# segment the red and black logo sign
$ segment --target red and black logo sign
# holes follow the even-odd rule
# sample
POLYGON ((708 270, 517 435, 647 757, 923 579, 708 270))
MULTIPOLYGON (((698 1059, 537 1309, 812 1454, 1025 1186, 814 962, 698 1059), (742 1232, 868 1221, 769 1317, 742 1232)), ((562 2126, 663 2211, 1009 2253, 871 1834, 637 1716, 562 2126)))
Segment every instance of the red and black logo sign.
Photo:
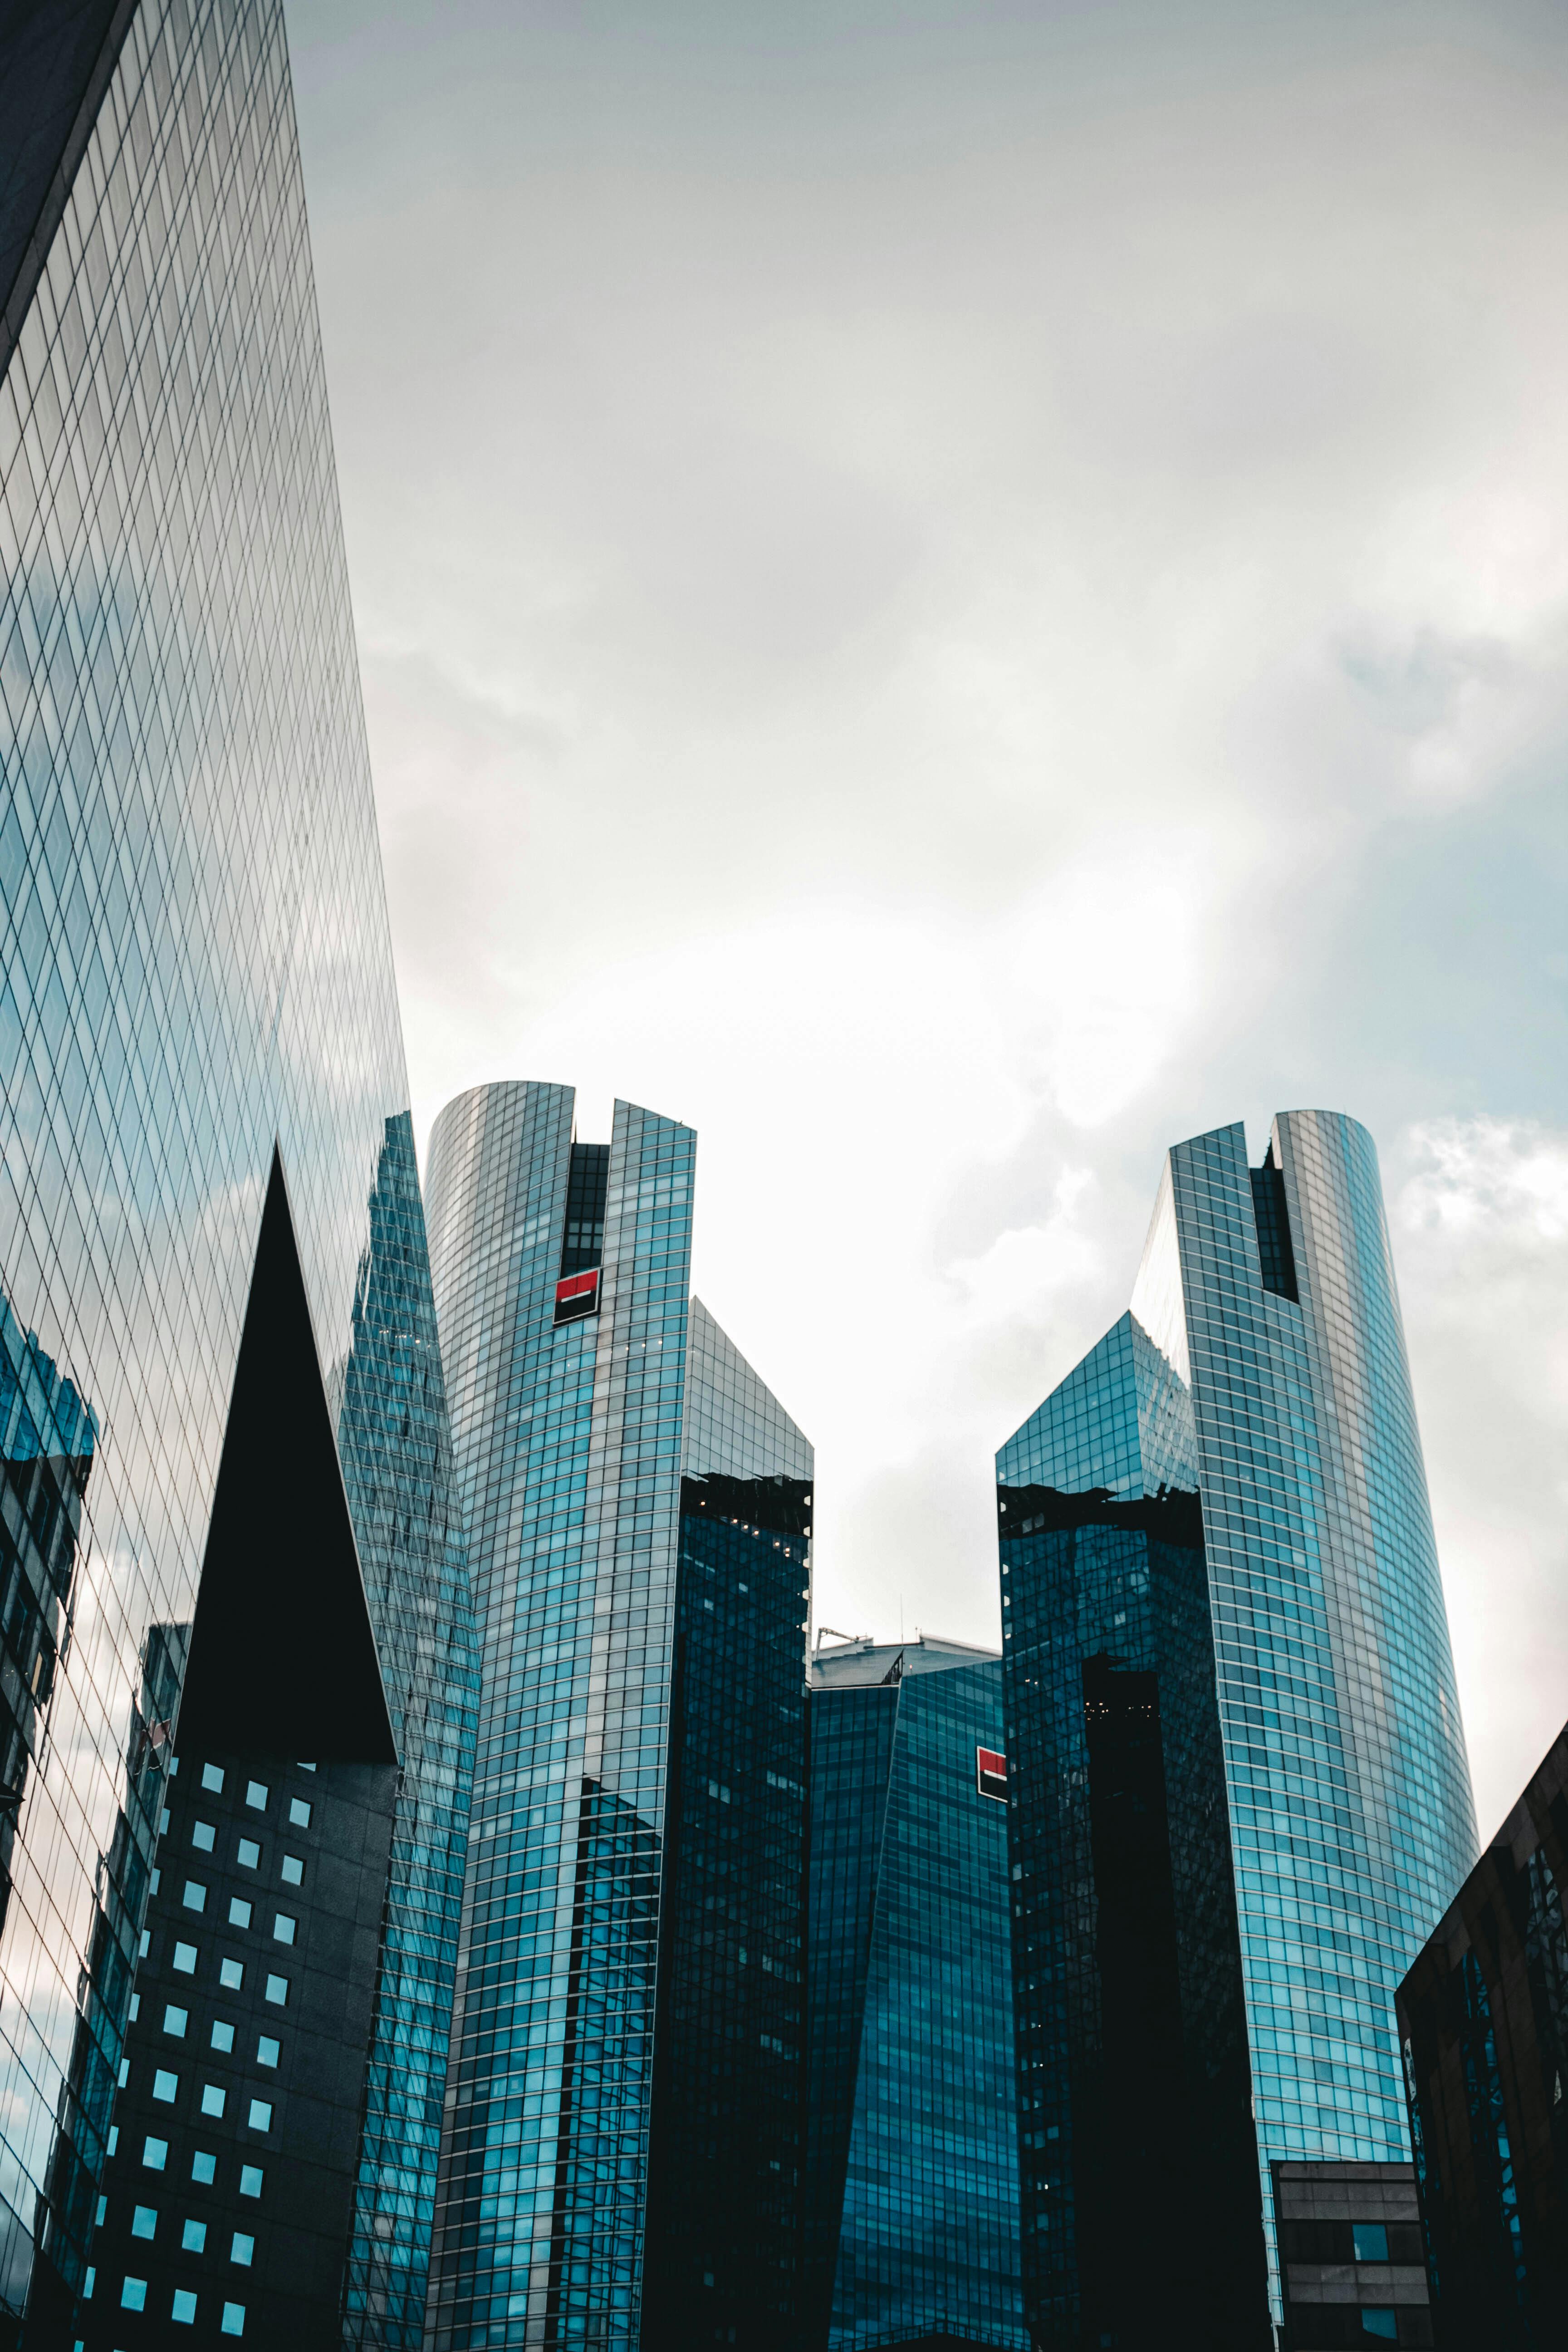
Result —
POLYGON ((1007 1768, 1005 1755, 982 1747, 977 1748, 976 1784, 979 1794, 1005 1803, 1007 1796, 1007 1768))
POLYGON ((600 1268, 595 1267, 563 1277, 556 1284, 553 1322, 557 1326, 598 1313, 600 1268))

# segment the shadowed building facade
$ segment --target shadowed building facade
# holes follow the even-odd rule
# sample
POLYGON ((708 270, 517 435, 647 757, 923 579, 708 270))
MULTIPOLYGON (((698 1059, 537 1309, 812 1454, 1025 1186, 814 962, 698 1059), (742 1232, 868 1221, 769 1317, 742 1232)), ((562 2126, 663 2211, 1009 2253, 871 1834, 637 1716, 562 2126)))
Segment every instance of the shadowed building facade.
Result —
MULTIPOLYGON (((1273 2158, 1400 2162, 1408 2156, 1392 2000, 1399 1979, 1469 1866, 1475 1845, 1473 1809, 1438 1568, 1375 1151, 1366 1129, 1339 1113, 1300 1110, 1277 1116, 1262 1165, 1251 1169, 1240 1124, 1192 1139, 1169 1151, 1132 1301, 1133 1385, 1179 1394, 1191 1433, 1186 1465, 1173 1473, 1145 1433, 1142 1464, 1127 1435, 1095 1433, 1088 1399, 1068 1416, 1064 1388, 1047 1456, 1072 1460, 1072 1475, 1025 1468, 1020 1434, 1004 1453, 1001 1481, 1103 1491, 1114 1502, 1158 1497, 1161 1482, 1199 1494, 1262 2184, 1273 2158)), ((1097 1641, 1119 1650, 1117 1608, 1097 1641)))
POLYGON ((1030 2324, 1040 2345, 1136 2347, 1166 2341, 1222 2352, 1268 2352, 1270 2339, 1239 1945, 1192 1412, 1185 1389, 1131 1314, 1119 1322, 997 1454, 1023 2250, 1030 2324))
POLYGON ((1563 1892, 1568 1882, 1568 1735, 1566 1730, 1553 1746, 1435 1928, 1398 1990, 1398 2011, 1417 2179, 1430 2263, 1435 2343, 1443 2347, 1497 2347, 1500 2352, 1529 2352, 1562 2342, 1568 2303, 1568 1934, 1563 1892))
POLYGON ((798 2289, 805 1771, 804 1683, 813 1476, 811 1446, 689 1288, 696 1136, 680 1124, 619 1102, 609 1145, 576 1142, 571 1089, 519 1083, 482 1087, 447 1105, 434 1128, 428 1172, 433 1266, 484 1641, 484 1696, 430 2323, 434 2347, 787 2345, 798 2289))
MULTIPOLYGON (((473 1740, 476 1664, 352 628, 282 16, 276 0, 88 0, 0 9, 0 1346, 6 1434, 5 1906, 0 1931, 0 2340, 35 2345, 256 2331, 289 2259, 277 2139, 242 2265, 201 2212, 238 2193, 238 2148, 216 2147, 216 2174, 139 2196, 109 2153, 159 2070, 136 2041, 152 2014, 138 1973, 158 1939, 183 1814, 170 1760, 266 1758, 276 1800, 300 1759, 381 1775, 378 1842, 360 1843, 375 1943, 349 2043, 353 2147, 340 2169, 333 2276, 321 2290, 336 2338, 412 2348, 421 2338, 473 1740), (128 2262, 137 2203, 153 2210, 156 2249, 205 2226, 179 2278, 128 2262), (209 1657, 202 1746, 176 1627, 209 1657), (260 1465, 265 1511, 222 1508, 260 1465), (241 1359, 271 1316, 258 1379, 241 1359)), ((260 1867, 301 1866, 300 1934, 334 1856, 270 1822, 260 1867)), ((286 2139, 308 2023, 298 2007, 279 2032, 274 2120, 286 2139)), ((232 2115, 244 2048, 237 2016, 233 2053, 209 2044, 213 2086, 232 2115)), ((196 1815, 237 1871, 238 1822, 196 1815)))
POLYGON ((873 2347, 963 2345, 1026 2352, 1019 2270, 1017 2153, 1014 2101, 1001 1662, 993 1654, 917 1635, 910 1643, 817 1645, 810 1672, 811 1832, 808 1954, 808 2183, 803 2341, 840 2352, 873 2347))

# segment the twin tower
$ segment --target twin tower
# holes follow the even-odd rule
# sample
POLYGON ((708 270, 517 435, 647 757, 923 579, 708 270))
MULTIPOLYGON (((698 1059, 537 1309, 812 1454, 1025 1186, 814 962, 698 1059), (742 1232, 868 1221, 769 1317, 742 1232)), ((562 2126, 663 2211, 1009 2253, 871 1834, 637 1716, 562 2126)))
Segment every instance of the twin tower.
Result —
POLYGON ((480 1723, 429 2312, 433 2343, 584 2341, 784 2345, 1268 2345, 1276 2161, 1403 2162, 1408 2147, 1393 1992, 1476 1852, 1469 1782, 1376 1160, 1364 1129, 1329 1112, 1281 1114, 1258 1169, 1237 1125, 1169 1153, 1131 1307, 998 1454, 1001 1657, 939 1643, 817 1644, 803 1681, 815 1464, 808 1442, 689 1289, 695 1135, 623 1102, 607 1147, 575 1141, 570 1090, 522 1084, 485 1087, 449 1104, 433 1131, 427 1190, 431 1262, 482 1651, 480 1723))

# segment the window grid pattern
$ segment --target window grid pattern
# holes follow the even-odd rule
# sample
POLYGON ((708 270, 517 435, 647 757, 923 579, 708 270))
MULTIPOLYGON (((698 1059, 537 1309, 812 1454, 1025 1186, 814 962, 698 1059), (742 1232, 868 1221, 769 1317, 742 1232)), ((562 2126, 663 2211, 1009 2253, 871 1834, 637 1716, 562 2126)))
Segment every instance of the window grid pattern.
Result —
POLYGON ((1020 2269, 1005 1808, 977 1791, 976 1748, 1004 1747, 1001 1661, 907 1675, 889 1688, 815 1688, 810 1695, 812 1843, 810 1895, 813 2174, 809 2271, 834 2352, 946 2336, 1006 2352, 1026 2352, 1020 2269))
POLYGON ((1276 1118, 1269 1152, 1282 1177, 1300 1303, 1265 1286, 1243 1129, 1237 1124, 1177 1146, 1169 1156, 1132 1308, 1173 1365, 1190 1373, 1208 1556, 1261 2164, 1278 2157, 1400 2161, 1408 2155, 1393 2010, 1394 1987, 1475 1855, 1474 1814, 1438 1568, 1374 1148, 1364 1129, 1340 1114, 1306 1111, 1276 1118))
POLYGON ((1238 1935, 1190 1401, 1180 1380, 1130 1313, 1080 1362, 997 1454, 1024 2277, 1030 2323, 1042 2347, 1142 2341, 1152 2331, 1235 2352, 1265 2352, 1269 2336, 1238 1935), (1152 1699, 1153 1787, 1131 1783, 1139 1757, 1092 1744, 1089 1710, 1119 1694, 1124 1714, 1152 1699), (1126 2259, 1126 2182, 1131 2168, 1143 2198, 1140 2261, 1126 2259), (1117 1820, 1134 1784, 1137 1821, 1117 1820))
MULTIPOLYGON (((764 2352, 795 2343, 803 2090, 803 1907, 805 1837, 805 1620, 809 1598, 809 1536, 799 1531, 811 1464, 804 1475, 727 1480, 723 1507, 683 1511, 677 1608, 670 1785, 657 2023, 644 2336, 647 2343, 737 2342, 764 2352)), ((715 1349, 691 1357, 688 1389, 693 1404, 715 1349)), ((706 1316, 709 1334, 735 1354, 706 1316)))
POLYGON ((606 1181, 600 1314, 554 1328, 553 1286, 567 1223, 573 1097, 569 1089, 519 1084, 482 1087, 447 1106, 432 1134, 429 1187, 433 1265, 484 1643, 484 1703, 470 1841, 456 2064, 448 2095, 432 2336, 440 2351, 501 2343, 635 2343, 638 2326, 679 1512, 694 1134, 627 1104, 616 1104, 606 1181))
POLYGON ((52 1770, 33 1775, 17 1825, 0 1966, 0 2280, 32 2305, 81 2290, 158 1815, 157 1741, 137 1706, 149 1627, 190 1619, 272 1144, 281 1145, 322 1364, 342 1367, 340 1444, 406 1776, 361 2183, 360 2267, 350 2335, 403 2347, 418 2343, 435 2181, 436 2114, 458 1923, 450 1849, 462 1841, 465 1605, 461 1543, 440 1482, 440 1392, 280 5, 273 0, 143 0, 133 15, 0 390, 0 1270, 9 1309, 77 1385, 100 1433, 81 1504, 70 1642, 50 1696, 52 1770), (373 1292, 387 1314, 372 1337, 354 1318, 373 1292))

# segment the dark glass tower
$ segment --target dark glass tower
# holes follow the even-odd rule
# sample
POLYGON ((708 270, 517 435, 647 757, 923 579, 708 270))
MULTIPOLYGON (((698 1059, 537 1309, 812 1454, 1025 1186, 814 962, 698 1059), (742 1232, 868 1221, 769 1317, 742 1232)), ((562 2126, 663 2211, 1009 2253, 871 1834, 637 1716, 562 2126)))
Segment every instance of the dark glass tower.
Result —
POLYGON ((839 2352, 880 2346, 956 2343, 1020 2352, 1027 2346, 1019 2275, 1018 2176, 1014 2093, 1002 1667, 993 1654, 917 1636, 910 1644, 818 1646, 810 1673, 811 1826, 808 1961, 808 2186, 803 2341, 839 2352))
MULTIPOLYGON (((1474 1853, 1473 1811, 1447 1624, 1375 1150, 1367 1131, 1342 1114, 1303 1110, 1277 1116, 1261 1166, 1251 1169, 1239 1124, 1176 1145, 1168 1155, 1131 1305, 1132 1384, 1138 1395, 1138 1444, 1129 1412, 1089 1410, 1089 1358, 1082 1408, 1069 1405, 1070 1381, 1047 1405, 1049 1444, 1030 1467, 1029 1423, 999 1456, 1002 1485, 1037 1484, 1122 1504, 1157 1499, 1162 1485, 1199 1492, 1260 2173, 1274 2160, 1397 2164, 1408 2156, 1391 2005, 1398 1980, 1474 1853), (1162 1394, 1179 1401, 1184 1455, 1172 1460, 1174 1405, 1144 1425, 1162 1394)), ((1115 1608, 1103 1643, 1118 1649, 1115 1608)))
POLYGON ((1270 2340, 1239 1946, 1191 1408, 1184 1389, 1132 1317, 1123 1317, 997 1456, 1025 2272, 1031 2326, 1041 2345, 1135 2347, 1164 2340, 1226 2352, 1267 2352, 1270 2340))
POLYGON ((1563 2340, 1568 2301, 1568 1936, 1563 1891, 1568 1885, 1568 1735, 1558 1738, 1438 1923, 1399 1988, 1398 2012, 1415 2166, 1431 2270, 1434 2339, 1442 2347, 1496 2347, 1499 2352, 1541 2352, 1563 2340))
MULTIPOLYGON (((146 2199, 121 2176, 142 2078, 172 1871, 192 1770, 243 1753, 279 1801, 302 1756, 338 1790, 343 1772, 400 1775, 348 1907, 377 1923, 367 2000, 342 2040, 355 2147, 341 2169, 331 2326, 350 2341, 412 2347, 421 2340, 474 1727, 475 1659, 355 661, 281 11, 277 0, 88 0, 0 11, 0 1312, 18 1433, 5 1461, 7 1776, 0 1801, 0 2341, 168 2340, 195 2296, 194 2337, 259 2327, 295 2257, 278 2141, 245 2263, 235 2265, 211 2216, 238 2195, 239 2142, 215 2145, 216 2176, 146 2199), (136 2203, 160 2206, 156 2249, 201 2221, 179 2279, 129 2262, 136 2203)), ((279 2077, 279 2126, 306 2099, 310 2014, 289 1996, 273 2071, 238 2039, 267 2029, 247 2011, 209 2063, 231 2116, 245 2065, 279 2077)), ((301 1865, 300 1951, 342 1859, 268 1822, 260 1868, 301 1865)), ((219 1950, 207 1936, 189 2015, 221 2023, 219 1950)), ((242 1872, 240 1816, 195 1814, 214 1833, 212 1871, 242 1872)))
POLYGON ((805 1833, 804 1630, 809 1594, 812 1448, 689 1288, 695 1135, 679 1124, 618 1103, 609 1146, 575 1142, 571 1089, 514 1083, 480 1087, 447 1106, 432 1135, 428 1189, 436 1286, 485 1644, 482 1717, 430 2327, 437 2352, 480 2347, 785 2345, 797 2295, 805 1833))

